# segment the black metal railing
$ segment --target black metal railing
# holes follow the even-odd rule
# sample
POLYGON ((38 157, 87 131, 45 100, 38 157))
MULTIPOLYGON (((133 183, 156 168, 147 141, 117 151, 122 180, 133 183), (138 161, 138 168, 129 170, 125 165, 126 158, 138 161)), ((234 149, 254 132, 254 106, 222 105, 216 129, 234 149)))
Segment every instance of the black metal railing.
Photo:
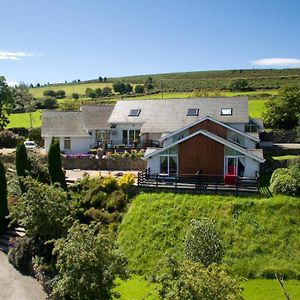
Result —
POLYGON ((234 184, 229 185, 224 183, 224 175, 206 174, 188 174, 174 175, 154 174, 150 174, 149 170, 144 170, 146 171, 138 172, 137 185, 140 187, 165 188, 170 189, 181 189, 201 191, 209 193, 216 193, 228 192, 236 194, 245 193, 259 193, 259 185, 257 180, 253 179, 236 177, 234 184))

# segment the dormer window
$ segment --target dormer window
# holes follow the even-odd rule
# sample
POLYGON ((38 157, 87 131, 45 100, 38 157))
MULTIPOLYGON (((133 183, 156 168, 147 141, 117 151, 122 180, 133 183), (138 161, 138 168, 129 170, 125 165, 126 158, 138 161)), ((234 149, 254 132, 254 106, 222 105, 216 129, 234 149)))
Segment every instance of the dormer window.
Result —
POLYGON ((136 117, 139 116, 141 110, 139 109, 131 109, 129 112, 128 116, 132 116, 136 117))
POLYGON ((197 108, 189 108, 187 114, 187 116, 198 116, 199 112, 199 109, 197 108))
POLYGON ((232 110, 233 112, 232 108, 222 108, 221 111, 220 115, 223 116, 231 116, 232 114, 232 110))

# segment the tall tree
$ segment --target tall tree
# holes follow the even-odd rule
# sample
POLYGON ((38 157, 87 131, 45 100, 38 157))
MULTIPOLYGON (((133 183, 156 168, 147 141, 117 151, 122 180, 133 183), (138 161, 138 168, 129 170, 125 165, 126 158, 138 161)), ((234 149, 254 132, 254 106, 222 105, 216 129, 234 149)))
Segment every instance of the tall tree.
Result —
POLYGON ((270 99, 266 104, 266 110, 263 115, 265 123, 270 127, 276 129, 292 129, 298 126, 300 121, 299 119, 300 111, 300 88, 296 86, 287 86, 282 88, 279 92, 278 98, 274 99, 270 99))
POLYGON ((7 183, 5 174, 5 170, 4 166, 0 160, 0 234, 2 233, 7 224, 6 217, 9 214, 7 202, 7 183))
POLYGON ((17 175, 23 177, 25 177, 30 171, 30 162, 28 158, 26 148, 24 144, 24 142, 20 142, 17 146, 16 151, 16 167, 17 175))
POLYGON ((24 144, 24 142, 20 142, 17 146, 16 151, 16 168, 17 174, 19 177, 20 188, 23 194, 26 190, 24 183, 23 182, 25 176, 29 174, 31 168, 30 161, 28 158, 26 148, 24 144))
POLYGON ((65 190, 67 190, 67 187, 64 173, 62 169, 61 156, 60 150, 59 141, 52 139, 49 150, 48 155, 48 167, 50 178, 52 184, 57 183, 59 183, 61 187, 65 190))
POLYGON ((29 89, 27 85, 23 83, 21 83, 13 89, 14 99, 14 106, 13 111, 16 112, 28 112, 29 114, 30 128, 32 128, 32 114, 35 110, 35 107, 34 98, 31 93, 30 95, 29 89))
POLYGON ((5 77, 1 76, 0 77, 0 130, 3 130, 5 127, 9 122, 8 117, 10 113, 10 110, 13 104, 13 97, 12 92, 9 86, 7 85, 5 77))
POLYGON ((150 91, 154 88, 153 80, 152 77, 148 77, 145 82, 144 85, 145 89, 149 92, 150 91))

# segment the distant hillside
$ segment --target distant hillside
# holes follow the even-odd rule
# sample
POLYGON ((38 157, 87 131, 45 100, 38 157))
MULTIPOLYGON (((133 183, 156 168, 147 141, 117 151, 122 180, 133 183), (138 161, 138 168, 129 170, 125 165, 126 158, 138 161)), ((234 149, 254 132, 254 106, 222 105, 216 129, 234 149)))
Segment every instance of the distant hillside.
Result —
POLYGON ((67 95, 70 95, 74 92, 83 95, 87 87, 95 88, 99 87, 110 86, 116 82, 123 81, 132 84, 143 84, 146 78, 151 76, 154 82, 155 90, 160 90, 167 92, 190 92, 196 89, 223 90, 228 90, 231 83, 235 80, 242 79, 246 79, 252 88, 262 90, 277 89, 286 84, 294 84, 300 86, 300 69, 254 69, 252 70, 235 70, 213 71, 186 72, 178 73, 155 74, 131 76, 112 78, 108 78, 106 83, 101 82, 97 79, 72 83, 51 84, 43 86, 39 88, 32 88, 31 91, 35 97, 41 97, 44 90, 47 89, 51 89, 56 90, 61 89, 66 91, 67 95))

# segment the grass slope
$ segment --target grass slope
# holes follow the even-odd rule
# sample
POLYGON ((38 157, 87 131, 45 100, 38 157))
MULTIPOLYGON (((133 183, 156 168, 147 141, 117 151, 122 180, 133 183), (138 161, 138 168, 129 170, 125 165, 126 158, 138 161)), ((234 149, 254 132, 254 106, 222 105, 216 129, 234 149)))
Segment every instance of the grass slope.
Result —
POLYGON ((273 277, 275 270, 282 273, 291 278, 300 277, 300 198, 276 197, 268 199, 240 198, 230 197, 164 193, 142 193, 135 198, 129 211, 125 216, 120 227, 118 242, 121 250, 127 257, 133 271, 143 274, 151 274, 158 268, 160 259, 167 253, 171 253, 180 258, 183 253, 183 238, 188 227, 190 219, 202 216, 207 216, 212 219, 216 220, 216 224, 227 246, 225 261, 234 273, 247 278, 273 277))
POLYGON ((129 76, 114 78, 108 78, 108 82, 104 83, 100 83, 97 79, 84 82, 77 83, 59 84, 46 86, 31 89, 31 91, 36 97, 40 97, 45 89, 51 89, 55 90, 60 89, 65 90, 68 95, 74 92, 81 94, 84 94, 86 87, 96 88, 97 87, 103 87, 106 85, 110 85, 115 82, 124 82, 132 84, 143 84, 150 75, 153 79, 154 87, 160 90, 176 92, 174 91, 191 91, 197 89, 217 89, 221 90, 228 89, 231 83, 235 80, 242 79, 246 79, 250 85, 256 89, 276 89, 287 84, 294 84, 300 86, 300 68, 296 69, 279 69, 235 70, 226 70, 187 72, 176 73, 156 74, 139 75, 135 76, 129 76))

